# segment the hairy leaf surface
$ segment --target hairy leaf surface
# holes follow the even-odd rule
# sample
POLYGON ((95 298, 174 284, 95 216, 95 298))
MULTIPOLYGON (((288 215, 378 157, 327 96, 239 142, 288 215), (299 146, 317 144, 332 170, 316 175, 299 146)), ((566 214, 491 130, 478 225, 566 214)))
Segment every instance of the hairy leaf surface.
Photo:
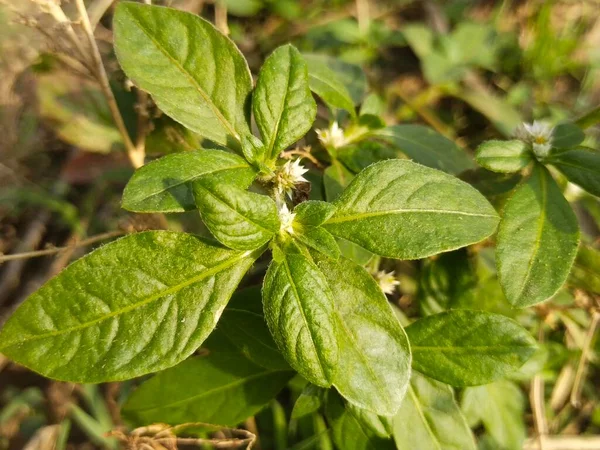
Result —
POLYGON ((272 262, 264 279, 263 298, 265 318, 279 348, 287 359, 288 363, 310 382, 319 386, 327 387, 331 386, 338 362, 338 340, 336 334, 336 328, 333 295, 322 273, 304 254, 285 252, 281 252, 281 260, 272 262))
POLYGON ((432 380, 417 372, 413 372, 406 397, 394 419, 394 439, 399 450, 411 450, 415 449, 424 450, 475 450, 477 447, 472 433, 454 398, 453 391, 448 385, 432 380))
POLYGON ((283 150, 303 137, 313 124, 316 114, 316 103, 312 96, 309 86, 307 65, 296 48, 289 44, 278 48, 266 59, 260 71, 253 97, 253 111, 256 122, 267 148, 266 152, 269 157, 275 158, 283 150))
POLYGON ((454 310, 433 315, 417 320, 406 329, 413 355, 413 368, 434 379, 456 386, 476 385, 489 383, 519 368, 536 350, 535 341, 526 330, 516 322, 502 315, 470 310, 454 310))
POLYGON ((147 164, 136 170, 123 192, 122 207, 127 210, 146 213, 151 212, 161 212, 165 213, 180 212, 196 209, 191 183, 201 177, 208 177, 226 172, 236 177, 240 186, 244 188, 250 184, 255 176, 255 171, 239 156, 219 150, 198 150, 168 155, 147 164))
POLYGON ((500 225, 497 239, 496 258, 500 283, 507 298, 512 305, 519 307, 526 307, 543 301, 554 295, 566 280, 576 255, 579 241, 579 232, 577 220, 569 204, 546 168, 538 164, 534 169, 529 179, 519 186, 506 203, 500 225))
POLYGON ((407 337, 380 288, 373 278, 364 268, 345 258, 336 261, 314 254, 315 259, 334 295, 337 316, 340 353, 338 368, 333 383, 340 393, 349 401, 357 406, 381 415, 393 415, 399 409, 409 381, 411 356, 407 337))
POLYGON ((151 231, 131 235, 104 246, 73 263, 26 300, 7 322, 0 334, 0 350, 15 361, 50 378, 75 382, 93 383, 131 378, 173 366, 194 352, 215 326, 226 304, 242 277, 260 253, 232 251, 196 236, 166 231, 151 231))
POLYGON ((252 79, 246 60, 231 40, 218 31, 212 24, 196 15, 174 9, 128 2, 119 2, 114 17, 114 41, 116 53, 120 63, 127 76, 140 88, 150 93, 161 110, 196 133, 219 144, 239 148, 240 135, 249 133, 249 99, 252 88, 252 79))
POLYGON ((478 242, 493 233, 498 222, 498 216, 487 200, 471 186, 445 173, 405 160, 388 160, 373 165, 361 172, 335 202, 338 211, 322 225, 333 234, 355 243, 372 252, 386 257, 402 259, 416 259, 455 249, 478 242))

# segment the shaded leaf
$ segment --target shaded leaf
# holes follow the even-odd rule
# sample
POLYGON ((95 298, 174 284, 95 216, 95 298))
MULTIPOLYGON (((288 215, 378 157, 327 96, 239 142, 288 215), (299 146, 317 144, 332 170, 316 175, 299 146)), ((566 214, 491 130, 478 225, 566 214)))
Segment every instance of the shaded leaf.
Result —
POLYGON ((348 90, 333 70, 329 68, 327 64, 322 58, 317 55, 303 55, 308 67, 309 81, 310 89, 316 94, 332 109, 341 109, 349 111, 354 117, 356 114, 353 101, 348 90))
POLYGON ((561 149, 574 147, 580 144, 586 138, 583 130, 573 123, 563 123, 557 125, 554 130, 551 143, 552 147, 561 149))
POLYGON ((600 197, 600 151, 584 147, 577 147, 567 150, 551 152, 550 156, 544 161, 553 165, 558 169, 572 182, 578 185, 593 195, 600 197))
POLYGON ((293 408, 291 415, 292 420, 317 412, 322 405, 324 395, 326 391, 322 388, 316 386, 312 384, 308 384, 304 389, 296 401, 293 408))

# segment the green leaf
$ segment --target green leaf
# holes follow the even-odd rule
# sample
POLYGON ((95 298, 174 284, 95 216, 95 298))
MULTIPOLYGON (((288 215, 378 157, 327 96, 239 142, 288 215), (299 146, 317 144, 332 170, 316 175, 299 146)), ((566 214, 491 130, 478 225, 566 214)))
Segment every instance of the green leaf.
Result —
POLYGON ((301 55, 296 48, 289 44, 277 48, 265 61, 260 71, 253 97, 253 108, 254 116, 262 137, 266 144, 267 157, 276 158, 280 152, 303 137, 310 129, 316 116, 316 104, 313 98, 309 87, 307 66, 301 55))
POLYGON ((324 387, 331 386, 338 361, 338 350, 333 295, 322 273, 305 255, 287 251, 281 252, 281 260, 273 260, 264 279, 263 292, 263 301, 266 321, 279 348, 290 365, 311 383, 324 387))
POLYGON ((476 450, 475 441, 471 431, 454 398, 452 389, 447 385, 430 379, 417 372, 413 372, 406 397, 394 419, 394 438, 398 450, 411 450, 415 449, 424 450, 476 450))
POLYGON ((369 430, 377 436, 384 439, 392 437, 393 432, 393 417, 389 416, 381 416, 356 406, 350 403, 346 403, 346 408, 365 429, 369 430))
POLYGON ((339 78, 337 74, 331 69, 323 59, 317 55, 303 55, 308 67, 309 83, 310 89, 316 94, 332 109, 342 109, 348 111, 354 117, 356 114, 353 100, 348 90, 339 78))
POLYGON ((530 145, 520 140, 501 141, 497 140, 493 140, 485 142, 478 147, 476 155, 476 160, 478 164, 487 169, 495 172, 506 173, 517 172, 525 168, 532 160, 532 151, 530 145))
POLYGON ((301 203, 296 206, 293 211, 295 215, 295 221, 305 225, 314 226, 319 226, 334 214, 337 208, 332 204, 327 202, 315 200, 310 200, 301 203))
POLYGON ((337 211, 323 226, 334 235, 347 239, 374 253, 387 257, 401 259, 416 259, 466 246, 480 241, 494 232, 499 219, 493 208, 483 196, 469 185, 449 175, 406 160, 389 160, 372 165, 360 173, 336 201, 337 211))
POLYGON ((486 429, 503 450, 521 450, 526 434, 524 423, 524 398, 518 386, 510 381, 502 380, 494 383, 482 386, 468 388, 463 391, 461 406, 470 426, 475 426, 482 421, 486 429))
POLYGON ((296 401, 293 408, 291 415, 292 420, 300 418, 318 411, 323 402, 323 397, 326 391, 324 389, 309 383, 304 389, 296 401))
POLYGON ((551 143, 552 147, 562 149, 574 147, 580 144, 585 139, 585 135, 582 129, 573 123, 563 123, 556 126, 554 130, 551 143))
POLYGON ((324 65, 333 72, 336 78, 341 84, 345 86, 354 105, 360 104, 365 96, 368 87, 366 75, 363 69, 360 65, 351 63, 338 58, 333 57, 323 54, 303 54, 304 58, 311 61, 314 64, 324 65))
POLYGON ((357 173, 374 163, 384 160, 397 158, 398 154, 395 150, 384 144, 376 141, 370 141, 364 140, 357 143, 345 146, 338 150, 338 157, 341 162, 352 171, 357 173))
POLYGON ((196 179, 192 185, 194 198, 202 219, 209 230, 219 241, 228 247, 241 250, 258 248, 267 242, 279 231, 280 223, 275 202, 267 196, 240 189, 237 185, 241 183, 236 173, 230 172, 229 173, 196 179))
POLYGON ((120 63, 127 76, 140 88, 150 93, 161 110, 196 133, 219 144, 239 148, 240 135, 250 134, 249 121, 249 98, 252 88, 252 80, 248 66, 242 54, 233 43, 210 23, 196 15, 173 9, 121 1, 116 8, 113 25, 115 50, 120 63))
POLYGON ((358 409, 350 409, 348 404, 344 404, 343 399, 332 390, 328 394, 326 408, 326 416, 331 427, 331 436, 337 448, 341 450, 391 450, 395 448, 391 440, 382 438, 375 433, 368 424, 366 424, 356 416, 358 409))
POLYGON ((418 320, 405 329, 410 341, 413 358, 412 367, 432 378, 454 386, 469 386, 489 383, 514 371, 523 365, 536 350, 536 343, 529 333, 516 322, 502 315, 470 310, 455 310, 432 315, 418 320))
POLYGON ((556 152, 551 152, 550 156, 544 161, 553 165, 559 170, 572 182, 578 185, 593 195, 600 197, 600 151, 584 147, 577 147, 556 152))
POLYGON ((245 134, 241 136, 241 141, 242 153, 247 161, 259 167, 265 159, 267 152, 265 146, 260 139, 250 134, 245 134))
POLYGON ((193 235, 164 231, 154 231, 133 234, 106 245, 73 263, 26 300, 9 319, 0 333, 0 351, 13 360, 47 377, 74 382, 93 383, 127 379, 173 366, 193 353, 213 329, 227 302, 244 274, 262 251, 244 252, 232 251, 193 235))
POLYGON ((509 302, 515 307, 526 307, 543 301, 554 295, 566 280, 576 255, 579 241, 579 232, 577 220, 570 206, 548 171, 543 166, 536 164, 530 177, 518 187, 506 203, 497 237, 496 258, 500 283, 509 302))
POLYGON ((600 294, 600 250, 586 245, 581 245, 578 252, 577 256, 570 275, 570 283, 576 286, 597 294, 600 294))
POLYGON ((321 227, 298 225, 294 225, 294 238, 296 239, 308 247, 318 251, 327 256, 335 260, 339 259, 340 253, 340 249, 334 237, 327 231, 321 227))
POLYGON ((342 258, 337 261, 315 254, 315 259, 334 295, 335 309, 338 323, 339 357, 338 368, 332 383, 346 399, 357 406, 380 415, 393 415, 399 408, 405 393, 410 375, 410 350, 407 337, 379 286, 373 278, 364 268, 349 260, 342 258))
POLYGON ((262 308, 262 299, 260 287, 252 287, 236 292, 232 297, 221 317, 218 324, 218 328, 227 339, 247 358, 257 365, 274 370, 290 370, 289 366, 279 351, 269 331, 264 318, 262 308))
POLYGON ((418 163, 453 174, 457 174, 473 167, 474 165, 470 157, 453 142, 430 128, 419 125, 406 124, 390 126, 373 133, 373 137, 383 141, 396 148, 418 163))
POLYGON ((195 180, 201 177, 214 175, 225 172, 232 174, 241 182, 242 187, 247 187, 255 177, 255 171, 239 156, 219 150, 199 150, 168 155, 145 165, 136 170, 124 190, 122 201, 122 207, 127 210, 146 213, 151 212, 181 212, 196 209, 191 184, 195 180))
POLYGON ((123 415, 137 425, 156 423, 178 424, 196 422, 201 422, 229 426, 235 426, 267 405, 287 383, 294 373, 290 371, 267 369, 256 365, 238 353, 209 349, 209 355, 190 358, 177 366, 164 371, 142 384, 130 397, 123 408, 123 415))

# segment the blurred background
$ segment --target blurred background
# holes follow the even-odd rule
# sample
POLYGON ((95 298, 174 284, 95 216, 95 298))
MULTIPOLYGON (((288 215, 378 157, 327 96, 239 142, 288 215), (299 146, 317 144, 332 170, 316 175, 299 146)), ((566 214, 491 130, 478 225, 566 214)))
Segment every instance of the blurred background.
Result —
MULTIPOLYGON (((508 137, 519 123, 540 118, 552 123, 584 117, 586 127, 599 121, 598 114, 585 115, 600 104, 600 1, 546 1, 224 0, 220 3, 197 0, 154 0, 154 4, 167 5, 201 15, 228 33, 244 54, 255 76, 266 55, 280 45, 291 41, 302 53, 324 55, 358 105, 366 98, 388 123, 418 123, 431 127, 470 152, 485 139, 508 137)), ((200 232, 197 218, 193 213, 170 217, 132 214, 120 208, 120 193, 133 171, 94 65, 94 56, 73 0, 0 0, 0 323, 32 292, 71 262, 105 241, 132 231, 163 228, 200 232)), ((482 307, 516 317, 535 334, 540 320, 550 327, 540 351, 513 379, 479 393, 497 412, 496 417, 482 417, 464 410, 482 449, 528 449, 526 437, 535 434, 529 396, 534 374, 546 381, 545 397, 553 435, 600 435, 600 375, 595 344, 588 344, 590 365, 579 387, 582 393, 578 406, 569 401, 582 351, 597 325, 592 319, 589 296, 600 295, 600 257, 599 246, 600 202, 564 181, 563 186, 579 217, 586 236, 568 285, 552 310, 542 306, 519 312, 510 310, 500 291, 489 252, 479 252, 475 279, 459 281, 473 284, 469 295, 486 301, 482 307)), ((0 357, 0 449, 57 450, 117 449, 119 444, 105 433, 123 424, 117 409, 134 384, 116 382, 94 387, 49 381, 0 357)), ((148 97, 132 89, 120 70, 112 48, 111 14, 118 0, 86 0, 86 7, 112 92, 132 142, 143 145, 149 159, 169 153, 200 148, 202 140, 159 112, 148 97)), ((331 449, 333 444, 322 432, 326 423, 317 415, 305 423, 293 424, 289 417, 290 399, 299 394, 293 385, 246 426, 258 429, 262 449, 306 448, 331 449)), ((393 300, 407 314, 440 306, 457 283, 457 260, 443 257, 427 263, 399 263, 395 268, 402 283, 393 300)), ((515 185, 508 177, 489 182, 475 173, 462 175, 488 196, 501 195, 515 185)), ((585 145, 598 149, 599 127, 588 127, 585 145)), ((328 128, 331 116, 322 104, 314 128, 328 128)), ((324 197, 319 170, 313 176, 313 198, 324 197)), ((305 143, 318 142, 312 130, 305 143)))

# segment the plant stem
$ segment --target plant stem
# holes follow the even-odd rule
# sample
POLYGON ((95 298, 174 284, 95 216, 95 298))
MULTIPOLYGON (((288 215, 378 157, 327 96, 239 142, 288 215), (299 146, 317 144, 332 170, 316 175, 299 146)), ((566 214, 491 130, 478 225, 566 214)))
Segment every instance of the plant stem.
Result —
POLYGON ((600 322, 600 313, 598 310, 594 310, 591 323, 586 334, 581 356, 578 366, 572 391, 571 392, 570 402, 574 407, 579 408, 581 404, 581 392, 583 384, 585 371, 586 371, 588 358, 592 345, 594 336, 600 322))
POLYGON ((75 0, 77 8, 82 24, 83 31, 87 37, 92 54, 93 66, 93 74, 99 83, 105 97, 106 97, 111 114, 116 125, 122 137, 128 156, 133 167, 138 168, 144 164, 145 152, 143 147, 136 147, 131 140, 110 85, 108 77, 94 36, 92 27, 83 0, 75 0))
POLYGON ((225 35, 229 35, 229 32, 227 16, 227 8, 225 4, 220 0, 215 1, 215 24, 218 30, 225 35))

